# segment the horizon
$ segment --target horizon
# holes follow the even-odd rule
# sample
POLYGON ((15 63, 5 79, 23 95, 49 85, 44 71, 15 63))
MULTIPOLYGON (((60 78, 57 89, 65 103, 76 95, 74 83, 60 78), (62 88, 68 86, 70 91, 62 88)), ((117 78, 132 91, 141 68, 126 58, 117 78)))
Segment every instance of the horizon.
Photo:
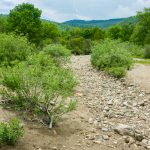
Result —
POLYGON ((82 20, 86 21, 97 20, 105 20, 118 19, 131 17, 136 15, 137 11, 141 11, 145 8, 150 6, 150 0, 132 0, 132 2, 129 0, 125 1, 121 0, 116 0, 115 2, 111 0, 89 0, 87 3, 86 0, 63 0, 63 3, 58 0, 52 1, 54 0, 45 0, 44 2, 39 0, 1 0, 0 3, 0 14, 9 14, 9 11, 15 7, 15 6, 24 2, 34 4, 35 7, 41 9, 42 13, 41 18, 47 20, 55 22, 61 23, 72 20, 82 20), (86 7, 85 5, 86 2, 86 7))
MULTIPOLYGON (((48 19, 45 19, 41 17, 40 19, 53 22, 60 23, 64 23, 70 21, 86 21, 84 22, 93 21, 105 21, 119 19, 126 19, 131 17, 135 17, 133 16, 128 16, 130 17, 122 18, 113 18, 107 19, 95 20, 93 19, 89 20, 75 19, 66 20, 62 22, 59 22, 48 19)), ((6 16, 10 14, 1 14, 0 12, 0 15, 6 16)))

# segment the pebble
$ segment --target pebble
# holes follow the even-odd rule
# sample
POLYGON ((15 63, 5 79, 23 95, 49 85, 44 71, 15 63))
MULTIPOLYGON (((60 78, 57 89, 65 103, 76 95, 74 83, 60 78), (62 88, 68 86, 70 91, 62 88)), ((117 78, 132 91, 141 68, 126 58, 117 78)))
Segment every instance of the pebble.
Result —
POLYGON ((93 124, 94 121, 93 118, 89 118, 88 122, 90 123, 88 124, 93 124))
POLYGON ((52 147, 52 150, 58 150, 57 147, 52 147))
POLYGON ((114 131, 119 134, 122 135, 127 135, 134 136, 135 130, 132 126, 127 125, 123 124, 117 124, 117 125, 113 127, 114 131))
MULTIPOLYGON (((96 132, 92 132, 92 135, 101 134, 103 133, 111 136, 112 141, 117 141, 116 144, 125 144, 125 139, 128 144, 133 143, 133 146, 137 147, 136 143, 139 145, 143 144, 147 142, 146 146, 150 148, 150 143, 148 146, 148 141, 147 137, 150 135, 149 124, 150 119, 149 118, 150 114, 149 109, 150 109, 150 105, 149 101, 150 97, 149 93, 146 93, 133 83, 126 82, 126 78, 119 80, 113 78, 109 76, 102 71, 98 71, 91 66, 90 60, 90 56, 73 56, 73 67, 79 79, 81 84, 81 88, 84 93, 81 100, 86 104, 91 116, 88 121, 90 125, 94 125, 90 128, 97 128, 96 132), (95 122, 95 118, 99 118, 100 121, 95 122), (140 132, 136 132, 137 128, 140 132), (120 134, 116 136, 114 133, 120 134), (105 125, 104 121, 108 122, 105 125)), ((93 142, 101 143, 103 141, 95 139, 93 142)), ((104 140, 106 143, 111 141, 104 140)))
POLYGON ((104 135, 101 137, 105 140, 109 140, 109 136, 108 135, 104 135))
POLYGON ((101 129, 103 132, 108 132, 110 130, 108 128, 104 127, 101 129))

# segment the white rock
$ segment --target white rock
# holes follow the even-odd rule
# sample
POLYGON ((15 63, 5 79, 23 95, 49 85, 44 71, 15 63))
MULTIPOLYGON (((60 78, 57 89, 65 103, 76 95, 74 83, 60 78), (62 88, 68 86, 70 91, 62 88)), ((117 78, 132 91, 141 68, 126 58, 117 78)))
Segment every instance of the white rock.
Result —
POLYGON ((113 127, 113 130, 117 133, 121 135, 127 135, 134 136, 135 130, 135 128, 131 126, 123 124, 117 124, 117 125, 113 127))
POLYGON ((109 140, 109 136, 108 135, 104 135, 101 137, 105 140, 109 140))
POLYGON ((93 123, 93 118, 89 118, 88 122, 91 124, 93 123))

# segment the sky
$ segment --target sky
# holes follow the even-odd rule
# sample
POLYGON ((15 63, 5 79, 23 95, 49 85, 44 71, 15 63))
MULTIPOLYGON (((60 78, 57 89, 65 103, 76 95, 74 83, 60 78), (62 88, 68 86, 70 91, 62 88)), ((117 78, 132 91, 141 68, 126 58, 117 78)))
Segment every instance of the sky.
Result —
POLYGON ((137 11, 141 11, 146 7, 150 7, 150 0, 0 0, 0 14, 8 14, 10 10, 14 8, 17 5, 24 2, 28 2, 34 4, 36 8, 37 7, 42 10, 42 18, 47 19, 53 21, 61 22, 74 19, 89 20, 100 20, 116 18, 123 18, 135 15, 137 11))

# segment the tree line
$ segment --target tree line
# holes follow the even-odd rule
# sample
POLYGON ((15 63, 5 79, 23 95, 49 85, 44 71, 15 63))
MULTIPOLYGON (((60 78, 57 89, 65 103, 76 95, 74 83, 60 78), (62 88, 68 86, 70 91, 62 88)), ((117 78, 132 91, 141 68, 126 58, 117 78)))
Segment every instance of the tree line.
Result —
POLYGON ((98 41, 103 40, 106 38, 110 38, 115 40, 118 39, 122 41, 123 42, 129 42, 142 46, 146 46, 150 44, 150 8, 145 8, 142 12, 138 12, 136 16, 137 23, 124 23, 123 25, 119 24, 118 24, 106 29, 102 29, 98 27, 90 28, 68 27, 64 27, 66 28, 62 29, 62 25, 44 20, 41 19, 42 10, 35 8, 33 4, 25 3, 21 4, 20 4, 10 11, 8 17, 1 16, 0 19, 0 32, 7 32, 5 33, 13 32, 18 35, 25 36, 26 36, 29 41, 29 42, 33 43, 38 47, 40 48, 53 43, 56 43, 64 45, 74 53, 77 54, 89 54, 91 51, 91 46, 93 42, 94 41, 98 41))

